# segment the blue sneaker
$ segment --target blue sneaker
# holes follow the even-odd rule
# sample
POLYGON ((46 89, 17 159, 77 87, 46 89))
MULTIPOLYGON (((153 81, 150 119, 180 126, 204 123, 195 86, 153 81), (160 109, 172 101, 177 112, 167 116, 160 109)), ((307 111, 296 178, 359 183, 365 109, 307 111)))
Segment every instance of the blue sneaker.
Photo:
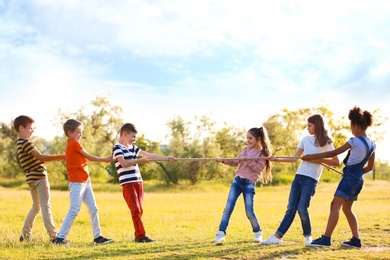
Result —
POLYGON ((357 238, 353 237, 348 241, 342 242, 341 245, 351 247, 357 248, 361 248, 361 240, 357 238))
POLYGON ((312 241, 312 243, 307 245, 307 246, 318 247, 329 247, 331 244, 331 238, 323 235, 321 237, 312 241))

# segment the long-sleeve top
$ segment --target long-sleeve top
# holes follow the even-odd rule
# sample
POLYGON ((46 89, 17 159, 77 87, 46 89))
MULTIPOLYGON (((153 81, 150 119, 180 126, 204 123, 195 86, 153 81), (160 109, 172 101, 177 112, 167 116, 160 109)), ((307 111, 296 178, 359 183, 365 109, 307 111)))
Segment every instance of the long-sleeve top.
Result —
MULTIPOLYGON (((266 160, 264 159, 260 159, 258 160, 249 160, 245 161, 235 160, 225 161, 224 163, 231 166, 235 166, 239 165, 236 170, 236 176, 240 176, 241 177, 246 178, 255 183, 260 179, 261 173, 265 167, 266 165, 266 160)), ((253 148, 249 148, 247 147, 243 149, 243 150, 236 158, 244 157, 251 158, 256 158, 261 156, 263 151, 253 148)))

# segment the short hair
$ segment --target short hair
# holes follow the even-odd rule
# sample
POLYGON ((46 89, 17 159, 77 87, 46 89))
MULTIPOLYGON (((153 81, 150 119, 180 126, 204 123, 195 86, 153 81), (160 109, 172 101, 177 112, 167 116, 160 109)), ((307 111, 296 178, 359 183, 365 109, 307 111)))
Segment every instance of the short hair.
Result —
POLYGON ((27 127, 28 124, 31 124, 35 122, 31 117, 25 115, 21 115, 16 118, 15 117, 14 123, 14 127, 17 132, 19 132, 19 128, 20 126, 27 127))
POLYGON ((120 130, 120 135, 121 135, 126 132, 127 133, 132 133, 130 132, 137 133, 137 131, 135 125, 131 123, 127 123, 123 125, 120 130))
POLYGON ((63 128, 64 131, 66 136, 68 136, 68 132, 70 131, 73 132, 77 129, 76 128, 83 125, 80 121, 73 119, 69 119, 64 123, 63 128))

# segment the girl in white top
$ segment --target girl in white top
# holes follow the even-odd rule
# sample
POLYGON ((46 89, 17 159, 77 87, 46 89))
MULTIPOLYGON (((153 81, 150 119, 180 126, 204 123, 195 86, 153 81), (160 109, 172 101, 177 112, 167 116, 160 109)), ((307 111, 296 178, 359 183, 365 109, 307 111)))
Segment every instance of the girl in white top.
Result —
MULTIPOLYGON (((311 223, 308 209, 310 205, 310 202, 315 193, 318 182, 322 173, 323 167, 321 163, 337 166, 339 165, 339 161, 337 155, 329 159, 321 159, 309 162, 307 161, 302 161, 298 168, 291 187, 287 209, 286 213, 280 225, 275 234, 271 236, 266 240, 261 243, 264 244, 281 244, 283 235, 287 232, 293 221, 297 211, 300 217, 303 231, 304 241, 307 245, 312 242, 311 233, 311 223)), ((283 158, 271 157, 270 161, 289 162, 296 162, 303 153, 308 154, 315 154, 321 152, 329 151, 334 149, 333 142, 326 129, 323 117, 319 114, 316 114, 309 117, 307 121, 307 129, 310 135, 304 137, 298 145, 298 148, 293 158, 283 158)))

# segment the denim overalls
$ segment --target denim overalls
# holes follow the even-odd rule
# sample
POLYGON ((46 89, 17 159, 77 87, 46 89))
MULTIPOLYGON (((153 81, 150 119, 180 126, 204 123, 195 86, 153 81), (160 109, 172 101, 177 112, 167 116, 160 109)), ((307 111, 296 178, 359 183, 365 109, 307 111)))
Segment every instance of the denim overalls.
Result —
POLYGON ((339 196, 346 200, 351 200, 355 201, 363 186, 364 179, 363 178, 363 170, 364 166, 370 157, 374 149, 374 144, 370 149, 366 141, 361 135, 357 137, 363 142, 366 147, 368 152, 365 157, 360 163, 352 165, 348 165, 346 164, 350 154, 350 150, 343 162, 346 165, 343 169, 343 176, 334 195, 339 196))

